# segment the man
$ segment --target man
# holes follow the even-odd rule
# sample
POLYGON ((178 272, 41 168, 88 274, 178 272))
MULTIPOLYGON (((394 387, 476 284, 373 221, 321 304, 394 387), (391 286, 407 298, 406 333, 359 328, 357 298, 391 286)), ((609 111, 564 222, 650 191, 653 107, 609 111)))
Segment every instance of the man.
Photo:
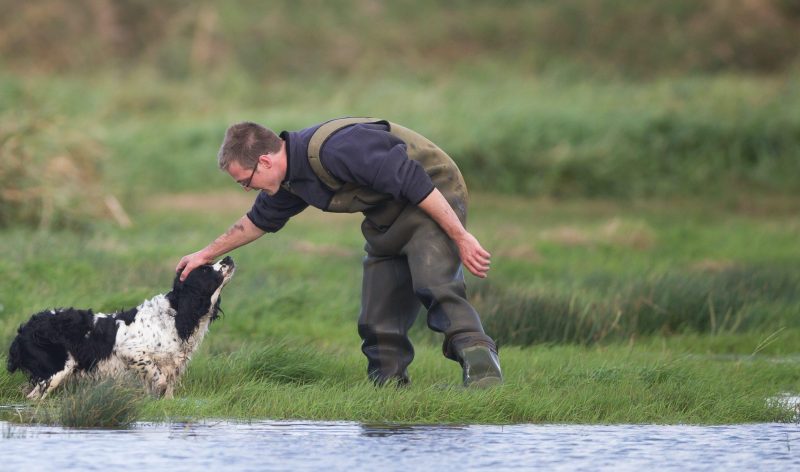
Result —
POLYGON ((407 370, 415 352, 407 336, 422 303, 426 308, 428 327, 444 334, 443 355, 462 364, 464 385, 483 388, 503 382, 494 341, 484 333, 478 314, 467 301, 461 263, 477 277, 486 277, 491 256, 465 228, 467 193, 464 181, 454 162, 443 151, 421 135, 396 124, 372 118, 342 118, 294 132, 275 133, 255 123, 240 123, 229 126, 218 155, 218 165, 246 190, 261 190, 249 212, 208 246, 181 259, 176 269, 184 279, 192 270, 264 235, 281 229, 288 219, 311 205, 329 212, 363 212, 362 230, 366 238, 361 312, 357 326, 368 363, 368 376, 379 386, 390 380, 402 385, 409 382, 407 370))

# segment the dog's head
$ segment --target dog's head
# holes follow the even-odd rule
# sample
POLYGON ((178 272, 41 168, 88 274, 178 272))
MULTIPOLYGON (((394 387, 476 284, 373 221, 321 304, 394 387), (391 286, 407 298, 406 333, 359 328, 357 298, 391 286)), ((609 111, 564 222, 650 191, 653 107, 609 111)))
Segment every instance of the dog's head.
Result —
POLYGON ((219 294, 221 290, 229 281, 232 277, 235 270, 235 265, 233 261, 230 257, 226 257, 213 265, 209 264, 198 267, 191 272, 184 281, 180 281, 180 274, 176 274, 173 284, 173 291, 192 293, 200 296, 209 297, 219 294))
POLYGON ((230 280, 235 272, 235 265, 231 257, 227 257, 212 265, 203 265, 193 270, 184 281, 180 281, 180 274, 177 274, 173 283, 173 289, 166 296, 176 313, 176 325, 182 338, 188 337, 197 325, 202 317, 209 315, 212 321, 217 318, 221 300, 221 291, 230 280))

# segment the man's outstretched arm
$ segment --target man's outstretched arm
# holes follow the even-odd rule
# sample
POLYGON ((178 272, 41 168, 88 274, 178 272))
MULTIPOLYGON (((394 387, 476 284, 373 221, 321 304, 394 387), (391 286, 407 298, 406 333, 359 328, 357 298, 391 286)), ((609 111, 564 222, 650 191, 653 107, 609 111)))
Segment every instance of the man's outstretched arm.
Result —
POLYGON ((432 218, 458 246, 461 260, 465 267, 474 275, 481 278, 485 278, 489 269, 491 255, 480 244, 477 239, 464 228, 451 206, 438 189, 434 188, 432 192, 417 205, 432 218))
POLYGON ((247 244, 261 237, 265 232, 253 224, 247 216, 243 216, 223 234, 218 237, 210 244, 203 249, 194 253, 185 256, 181 259, 176 268, 176 272, 181 272, 181 281, 185 280, 189 273, 199 266, 210 263, 219 257, 239 247, 247 244))

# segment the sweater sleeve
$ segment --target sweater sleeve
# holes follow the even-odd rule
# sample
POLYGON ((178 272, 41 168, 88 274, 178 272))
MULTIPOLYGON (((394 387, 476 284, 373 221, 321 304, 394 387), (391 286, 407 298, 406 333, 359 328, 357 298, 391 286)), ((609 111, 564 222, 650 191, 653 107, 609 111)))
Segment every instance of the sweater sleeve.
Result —
POLYGON ((273 197, 263 191, 259 193, 251 209, 246 215, 254 225, 266 232, 276 232, 282 228, 290 218, 304 210, 309 205, 300 198, 282 188, 273 197))
POLYGON ((408 158, 405 143, 390 133, 384 124, 358 124, 343 129, 331 136, 322 148, 320 159, 327 170, 335 177, 345 182, 350 182, 365 186, 382 193, 388 193, 398 200, 404 199, 414 204, 418 204, 433 191, 434 185, 420 163, 408 158))

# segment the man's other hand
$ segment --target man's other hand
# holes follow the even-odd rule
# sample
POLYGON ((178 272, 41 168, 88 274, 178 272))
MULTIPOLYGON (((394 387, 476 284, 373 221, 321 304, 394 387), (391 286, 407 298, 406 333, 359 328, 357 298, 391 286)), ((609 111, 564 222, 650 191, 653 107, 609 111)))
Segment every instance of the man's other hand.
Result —
POLYGON ((462 262, 467 269, 474 275, 480 278, 485 278, 490 267, 490 261, 491 255, 482 247, 478 241, 472 234, 465 232, 465 234, 456 241, 462 262))

